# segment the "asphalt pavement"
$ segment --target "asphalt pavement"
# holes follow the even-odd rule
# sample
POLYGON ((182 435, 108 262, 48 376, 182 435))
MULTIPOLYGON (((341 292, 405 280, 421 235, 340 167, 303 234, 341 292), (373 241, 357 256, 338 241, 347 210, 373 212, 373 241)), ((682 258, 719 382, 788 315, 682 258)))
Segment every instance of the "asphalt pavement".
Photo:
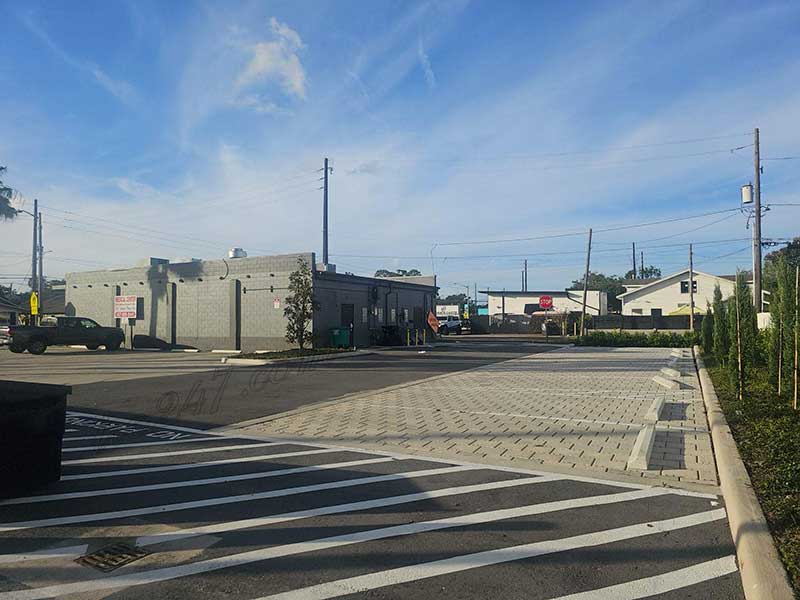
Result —
POLYGON ((312 443, 290 443, 251 436, 212 434, 200 429, 173 427, 154 419, 129 420, 76 411, 68 415, 62 481, 29 497, 0 501, 0 600, 43 598, 236 598, 491 598, 673 598, 735 599, 743 598, 723 503, 714 495, 674 489, 345 448, 312 443))
MULTIPOLYGON (((287 362, 259 367, 231 367, 220 363, 220 355, 215 355, 213 364, 200 368, 202 355, 168 353, 166 357, 173 370, 195 366, 198 371, 173 375, 171 370, 132 380, 103 380, 74 386, 69 402, 71 408, 122 416, 156 418, 160 421, 201 428, 212 428, 250 420, 354 394, 420 381, 428 378, 466 370, 550 349, 550 346, 513 342, 492 343, 486 342, 473 343, 459 340, 433 348, 416 347, 384 350, 372 354, 321 362, 287 362)), ((157 353, 142 353, 139 361, 160 360, 157 353)), ((48 359, 47 355, 31 357, 31 359, 48 359)))

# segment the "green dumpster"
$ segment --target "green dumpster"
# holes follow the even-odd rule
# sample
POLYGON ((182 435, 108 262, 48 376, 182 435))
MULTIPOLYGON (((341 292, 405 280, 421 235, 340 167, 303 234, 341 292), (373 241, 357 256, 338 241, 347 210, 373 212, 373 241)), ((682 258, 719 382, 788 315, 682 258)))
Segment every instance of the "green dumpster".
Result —
POLYGON ((350 348, 350 328, 334 328, 330 330, 331 346, 335 348, 350 348))

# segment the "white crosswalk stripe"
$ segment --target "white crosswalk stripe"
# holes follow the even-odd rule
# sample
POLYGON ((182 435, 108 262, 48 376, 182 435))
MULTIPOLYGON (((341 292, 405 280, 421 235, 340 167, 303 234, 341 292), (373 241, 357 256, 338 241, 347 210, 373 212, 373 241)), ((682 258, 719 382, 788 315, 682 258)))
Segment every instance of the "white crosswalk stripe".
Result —
MULTIPOLYGON (((248 592, 245 580, 234 586, 236 600, 330 598, 410 583, 423 587, 438 577, 463 577, 474 571, 504 583, 500 565, 631 540, 712 525, 725 532, 725 511, 714 494, 505 467, 498 467, 345 447, 308 445, 299 440, 270 440, 80 413, 70 443, 108 437, 94 434, 100 428, 124 427, 127 443, 67 448, 76 452, 102 451, 102 455, 61 461, 67 471, 58 486, 36 495, 0 500, 0 565, 12 588, 0 593, 0 600, 92 595, 137 586, 143 596, 160 597, 160 587, 223 570, 235 575, 245 566, 269 561, 283 576, 248 592), (153 555, 99 578, 74 559, 120 541, 148 550, 153 555), (316 560, 326 566, 338 550, 348 547, 372 560, 345 574, 331 567, 315 568, 316 560), (452 540, 452 553, 425 561, 424 540, 452 540), (285 559, 301 555, 294 563, 311 572, 311 577, 297 577, 281 570, 285 559), (408 557, 386 569, 381 553, 397 554, 408 557), (202 441, 196 448, 182 449, 158 446, 202 441), (601 510, 614 511, 614 523, 604 523, 601 510), (166 438, 160 442, 145 437, 155 430, 166 438), (125 455, 128 448, 148 448, 146 452, 125 455), (196 546, 207 550, 192 552, 187 560, 184 552, 196 546), (484 537, 481 530, 509 533, 484 537), (171 431, 186 438, 167 440, 171 431)), ((627 578, 597 582, 597 589, 565 589, 561 600, 628 600, 687 588, 737 572, 732 553, 700 554, 672 570, 658 562, 646 578, 636 571, 623 571, 627 578)))

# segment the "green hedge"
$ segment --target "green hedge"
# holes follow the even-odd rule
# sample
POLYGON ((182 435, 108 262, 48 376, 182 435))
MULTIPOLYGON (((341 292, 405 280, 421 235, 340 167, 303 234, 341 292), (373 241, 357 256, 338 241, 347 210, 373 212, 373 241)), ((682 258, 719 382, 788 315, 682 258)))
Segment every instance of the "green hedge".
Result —
POLYGON ((678 347, 682 348, 690 347, 700 342, 698 332, 669 333, 655 332, 648 334, 621 332, 611 332, 595 331, 588 334, 576 340, 576 345, 585 346, 630 347, 678 347))

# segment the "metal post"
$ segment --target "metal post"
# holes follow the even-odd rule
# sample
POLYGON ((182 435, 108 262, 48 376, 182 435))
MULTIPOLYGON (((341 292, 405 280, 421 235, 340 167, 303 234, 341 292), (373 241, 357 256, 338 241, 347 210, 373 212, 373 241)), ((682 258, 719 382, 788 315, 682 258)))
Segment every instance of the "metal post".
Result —
POLYGON ((795 289, 795 310, 794 333, 794 359, 793 380, 794 384, 793 401, 793 409, 797 411, 798 403, 798 333, 800 330, 800 312, 798 308, 800 297, 800 265, 796 266, 795 289))
POLYGON ((754 207, 753 248, 753 296, 756 313, 762 312, 762 285, 761 252, 761 199, 760 176, 761 172, 760 157, 760 152, 759 129, 755 127, 754 134, 754 207))
POLYGON ((327 265, 329 260, 328 249, 328 173, 329 169, 328 162, 328 158, 324 159, 323 209, 323 264, 327 265))
POLYGON ((584 336, 586 331, 585 324, 586 310, 588 290, 588 283, 590 267, 590 260, 592 236, 592 230, 590 227, 588 234, 587 254, 585 270, 583 294, 582 309, 580 331, 580 335, 584 336))
POLYGON ((526 258, 524 261, 524 291, 528 292, 528 262, 526 258))
POLYGON ((690 304, 690 330, 693 331, 695 330, 694 323, 694 289, 693 266, 693 257, 692 244, 689 244, 689 282, 690 304))
POLYGON ((31 276, 31 289, 35 291, 38 284, 37 268, 38 268, 37 254, 38 250, 38 199, 34 199, 33 220, 33 238, 32 253, 31 276))

